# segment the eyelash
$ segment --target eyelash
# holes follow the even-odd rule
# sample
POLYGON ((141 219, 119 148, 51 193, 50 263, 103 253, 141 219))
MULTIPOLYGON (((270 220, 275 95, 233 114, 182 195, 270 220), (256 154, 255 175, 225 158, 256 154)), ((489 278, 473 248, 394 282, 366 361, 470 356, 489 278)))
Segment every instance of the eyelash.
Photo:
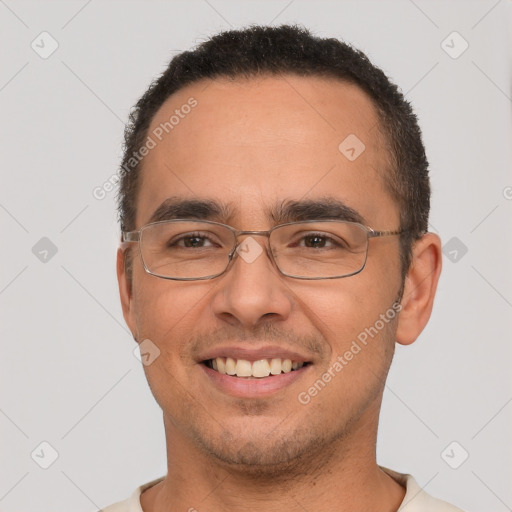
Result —
POLYGON ((207 240, 213 245, 217 246, 221 246, 222 244, 214 239, 215 238, 204 233, 196 232, 189 232, 191 233, 186 233, 178 236, 168 242, 167 245, 168 248, 175 247, 180 247, 185 249, 189 249, 183 245, 177 245, 187 239, 191 239, 198 238, 203 242, 207 240))

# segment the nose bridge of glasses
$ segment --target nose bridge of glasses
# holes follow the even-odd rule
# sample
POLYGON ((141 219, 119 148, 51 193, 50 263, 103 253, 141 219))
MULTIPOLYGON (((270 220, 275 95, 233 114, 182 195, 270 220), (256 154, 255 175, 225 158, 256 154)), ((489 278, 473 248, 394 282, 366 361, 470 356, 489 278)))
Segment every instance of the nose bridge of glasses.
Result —
POLYGON ((260 249, 256 249, 252 244, 257 243, 261 248, 261 252, 265 252, 273 265, 277 265, 274 260, 270 246, 270 235, 273 230, 268 230, 264 231, 260 230, 238 230, 234 232, 235 238, 235 242, 230 255, 230 259, 237 255, 241 256, 244 261, 249 262, 253 262, 253 257, 260 253, 260 249), (255 236, 264 237, 268 239, 261 244, 251 237, 255 236), (253 239, 252 243, 247 240, 253 239), (244 243, 246 244, 244 248, 244 243))
MULTIPOLYGON (((270 238, 271 230, 262 231, 260 230, 238 230, 234 232, 235 238, 235 249, 244 243, 244 241, 253 236, 257 236, 264 237, 268 239, 270 238)), ((268 242, 264 242, 264 246, 268 249, 268 242)))
POLYGON ((243 230, 241 231, 237 231, 236 230, 235 235, 237 239, 241 236, 248 235, 252 235, 268 237, 270 235, 271 231, 272 230, 261 231, 260 229, 259 231, 255 230, 243 230))

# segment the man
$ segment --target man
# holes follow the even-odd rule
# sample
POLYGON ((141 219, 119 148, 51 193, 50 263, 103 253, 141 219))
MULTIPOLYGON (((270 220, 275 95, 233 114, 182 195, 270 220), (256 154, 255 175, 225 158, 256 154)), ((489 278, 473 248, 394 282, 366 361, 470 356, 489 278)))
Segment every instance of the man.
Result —
POLYGON ((438 236, 427 232, 430 193, 427 162, 416 117, 398 89, 363 54, 334 39, 319 39, 299 27, 258 27, 221 33, 191 51, 178 55, 138 102, 127 127, 119 194, 122 243, 118 253, 117 270, 124 317, 141 350, 148 383, 163 412, 167 444, 168 475, 138 488, 130 499, 105 509, 110 512, 281 510, 294 511, 455 511, 460 509, 426 495, 412 477, 377 466, 375 454, 378 420, 386 378, 397 343, 413 344, 429 320, 441 266, 441 245, 438 236))

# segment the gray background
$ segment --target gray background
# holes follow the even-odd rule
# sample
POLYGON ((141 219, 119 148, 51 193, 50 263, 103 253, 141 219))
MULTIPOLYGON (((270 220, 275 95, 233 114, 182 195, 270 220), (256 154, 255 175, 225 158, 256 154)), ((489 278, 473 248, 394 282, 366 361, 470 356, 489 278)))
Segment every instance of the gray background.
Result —
POLYGON ((1 166, 0 213, 2 236, 0 283, 1 346, 0 399, 0 511, 90 511, 128 496, 135 487, 165 473, 164 438, 160 412, 148 389, 140 364, 131 352, 136 347, 122 319, 115 275, 116 219, 113 191, 100 201, 92 193, 115 173, 120 157, 123 124, 132 105, 175 52, 185 50, 219 30, 254 23, 301 22, 319 35, 340 37, 360 47, 400 85, 419 113, 430 162, 433 190, 431 229, 440 234, 445 245, 444 269, 431 322, 418 341, 410 347, 398 347, 384 399, 377 456, 381 465, 413 474, 426 491, 470 511, 512 511, 511 430, 512 417, 511 354, 512 271, 510 261, 512 240, 511 111, 512 1, 305 1, 245 2, 217 0, 183 2, 69 1, 28 2, 0 0, 0 46, 1 166), (60 46, 45 60, 30 45, 49 50, 52 42, 42 32, 47 30, 60 46), (39 466, 52 462, 52 449, 40 442, 47 441, 59 456, 47 470, 39 466), (47 240, 46 236, 58 250, 54 256, 47 240), (460 56, 466 40, 470 47, 460 56))

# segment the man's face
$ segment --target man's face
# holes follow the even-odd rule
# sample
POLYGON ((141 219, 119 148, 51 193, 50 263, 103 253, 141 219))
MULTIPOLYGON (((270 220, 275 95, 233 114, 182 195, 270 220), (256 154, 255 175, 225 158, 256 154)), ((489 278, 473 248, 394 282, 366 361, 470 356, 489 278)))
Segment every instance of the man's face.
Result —
MULTIPOLYGON (((132 295, 125 298, 125 317, 137 341, 149 339, 160 349, 160 356, 145 369, 152 391, 163 410, 167 429, 176 443, 196 448, 217 460, 255 465, 282 465, 326 447, 336 439, 372 435, 376 428, 384 382, 394 350, 395 320, 375 324, 392 307, 401 287, 398 237, 371 239, 366 266, 358 275, 339 279, 300 280, 282 276, 271 262, 265 250, 251 263, 238 255, 226 273, 211 280, 185 282, 161 279, 145 273, 139 255, 134 258, 132 295), (307 364, 295 372, 257 379, 222 375, 203 363, 212 355, 252 361, 283 357, 307 364), (364 346, 359 334, 374 327, 364 346), (307 391, 320 379, 316 393, 307 391), (352 350, 353 358, 344 357, 352 350)), ((398 230, 400 214, 384 183, 387 157, 378 133, 376 112, 367 96, 355 86, 333 80, 288 76, 235 81, 217 80, 192 84, 170 97, 154 117, 148 134, 165 122, 193 96, 198 103, 145 157, 137 203, 136 229, 148 223, 163 201, 210 200, 222 206, 227 214, 208 218, 244 230, 266 230, 283 221, 274 214, 290 202, 329 200, 340 202, 359 213, 365 224, 377 230, 398 230), (338 146, 352 133, 365 144, 365 150, 353 161, 338 146)), ((266 250, 268 239, 256 236, 252 237, 266 250)))

